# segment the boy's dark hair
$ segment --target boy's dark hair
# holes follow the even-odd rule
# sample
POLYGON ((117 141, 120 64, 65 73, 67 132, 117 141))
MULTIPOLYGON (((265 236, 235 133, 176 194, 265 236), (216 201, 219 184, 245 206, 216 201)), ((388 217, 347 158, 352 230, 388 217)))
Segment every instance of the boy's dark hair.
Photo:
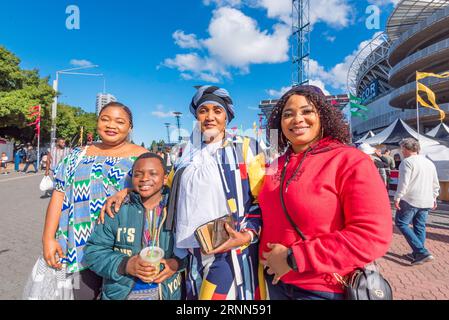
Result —
POLYGON ((159 160, 162 166, 164 171, 164 176, 167 170, 165 163, 165 161, 158 155, 154 153, 148 152, 149 153, 144 153, 138 157, 135 161, 133 165, 132 171, 134 172, 134 168, 137 162, 142 159, 155 159, 159 160))
POLYGON ((109 107, 118 107, 123 109, 127 114, 129 118, 131 128, 133 128, 133 117, 130 108, 123 104, 119 102, 111 102, 107 104, 100 110, 99 117, 102 113, 103 111, 109 107))

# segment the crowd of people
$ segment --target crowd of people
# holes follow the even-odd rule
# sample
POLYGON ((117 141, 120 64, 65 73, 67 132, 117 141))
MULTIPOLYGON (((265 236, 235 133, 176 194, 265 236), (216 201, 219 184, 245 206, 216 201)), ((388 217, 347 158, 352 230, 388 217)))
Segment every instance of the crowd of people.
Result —
MULTIPOLYGON (((79 285, 73 289, 75 299, 138 300, 257 300, 261 299, 286 300, 340 300, 344 298, 344 288, 339 279, 383 256, 389 248, 392 237, 391 209, 386 186, 389 171, 396 168, 394 158, 377 150, 359 150, 349 145, 350 132, 341 112, 330 104, 321 90, 314 86, 296 86, 282 96, 273 111, 267 127, 277 131, 277 151, 280 157, 270 162, 265 149, 253 138, 229 135, 226 129, 235 116, 234 102, 227 90, 213 86, 201 86, 195 93, 188 108, 198 121, 189 139, 179 147, 180 153, 174 159, 166 153, 156 154, 130 143, 128 137, 133 127, 133 118, 129 107, 117 102, 108 103, 100 112, 97 125, 100 142, 70 151, 59 140, 55 151, 49 154, 46 172, 54 175, 55 189, 47 210, 43 239, 43 256, 48 266, 69 273, 79 285), (211 222, 218 231, 220 220, 227 236, 208 252, 204 247, 198 233, 199 228, 211 222), (141 252, 146 247, 162 249, 163 259, 156 266, 142 257, 141 252)), ((409 184, 399 189, 396 201, 400 211, 420 210, 421 204, 411 200, 416 192, 409 184)), ((420 231, 419 242, 413 238, 413 260, 429 260, 420 231)), ((404 226, 411 221, 412 213, 406 213, 400 220, 404 234, 411 234, 404 226)), ((409 166, 408 158, 401 163, 400 170, 409 166)), ((432 196, 436 199, 438 191, 433 189, 432 196)))

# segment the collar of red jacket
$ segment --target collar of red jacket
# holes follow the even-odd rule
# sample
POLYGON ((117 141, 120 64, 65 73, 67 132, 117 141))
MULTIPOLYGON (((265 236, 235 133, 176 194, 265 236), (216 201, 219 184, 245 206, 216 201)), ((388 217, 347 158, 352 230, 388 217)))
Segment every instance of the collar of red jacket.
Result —
MULTIPOLYGON (((309 149, 311 149, 308 154, 311 155, 327 152, 333 150, 337 148, 339 148, 350 147, 336 140, 331 137, 326 137, 312 144, 309 149)), ((292 147, 290 147, 287 152, 287 154, 291 156, 291 157, 302 156, 307 150, 297 154, 294 153, 292 147)))

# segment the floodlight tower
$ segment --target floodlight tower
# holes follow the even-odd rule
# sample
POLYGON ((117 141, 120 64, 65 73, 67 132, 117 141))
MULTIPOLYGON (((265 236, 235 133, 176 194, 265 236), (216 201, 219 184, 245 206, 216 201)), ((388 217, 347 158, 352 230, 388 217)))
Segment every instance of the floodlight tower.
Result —
POLYGON ((291 38, 292 58, 292 85, 301 85, 309 83, 309 73, 310 51, 310 31, 311 27, 310 20, 310 0, 292 0, 292 34, 291 38))

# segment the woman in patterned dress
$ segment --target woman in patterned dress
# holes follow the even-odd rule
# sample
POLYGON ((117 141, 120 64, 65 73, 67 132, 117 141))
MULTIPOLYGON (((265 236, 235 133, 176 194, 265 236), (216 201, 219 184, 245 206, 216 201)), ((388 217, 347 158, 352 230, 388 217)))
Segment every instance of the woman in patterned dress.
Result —
MULTIPOLYGON (((260 298, 259 280, 258 243, 261 226, 260 210, 257 199, 265 172, 265 155, 262 149, 254 139, 238 136, 232 137, 226 133, 226 126, 234 117, 234 109, 232 100, 227 90, 213 86, 201 86, 191 101, 190 110, 198 121, 188 143, 181 145, 182 155, 176 162, 169 177, 171 191, 168 218, 176 232, 176 247, 175 254, 180 258, 188 257, 189 263, 187 268, 186 289, 187 300, 251 300, 260 298), (234 225, 225 227, 230 237, 227 241, 211 252, 203 253, 194 235, 195 230, 203 224, 226 215, 231 215, 234 225)), ((112 216, 112 212, 107 208, 114 202, 116 207, 121 204, 126 194, 124 190, 109 199, 105 209, 108 215, 112 216)))
POLYGON ((73 274, 75 281, 74 296, 75 300, 95 300, 100 293, 102 279, 87 268, 83 261, 84 246, 94 227, 102 206, 108 197, 125 188, 131 186, 131 176, 133 164, 136 158, 148 150, 127 142, 133 126, 132 115, 128 107, 120 103, 113 102, 104 106, 99 115, 97 126, 97 131, 102 141, 82 149, 78 147, 60 162, 55 172, 55 182, 56 186, 47 210, 43 239, 43 256, 49 266, 58 269, 62 269, 62 264, 66 264, 67 273, 73 274))

